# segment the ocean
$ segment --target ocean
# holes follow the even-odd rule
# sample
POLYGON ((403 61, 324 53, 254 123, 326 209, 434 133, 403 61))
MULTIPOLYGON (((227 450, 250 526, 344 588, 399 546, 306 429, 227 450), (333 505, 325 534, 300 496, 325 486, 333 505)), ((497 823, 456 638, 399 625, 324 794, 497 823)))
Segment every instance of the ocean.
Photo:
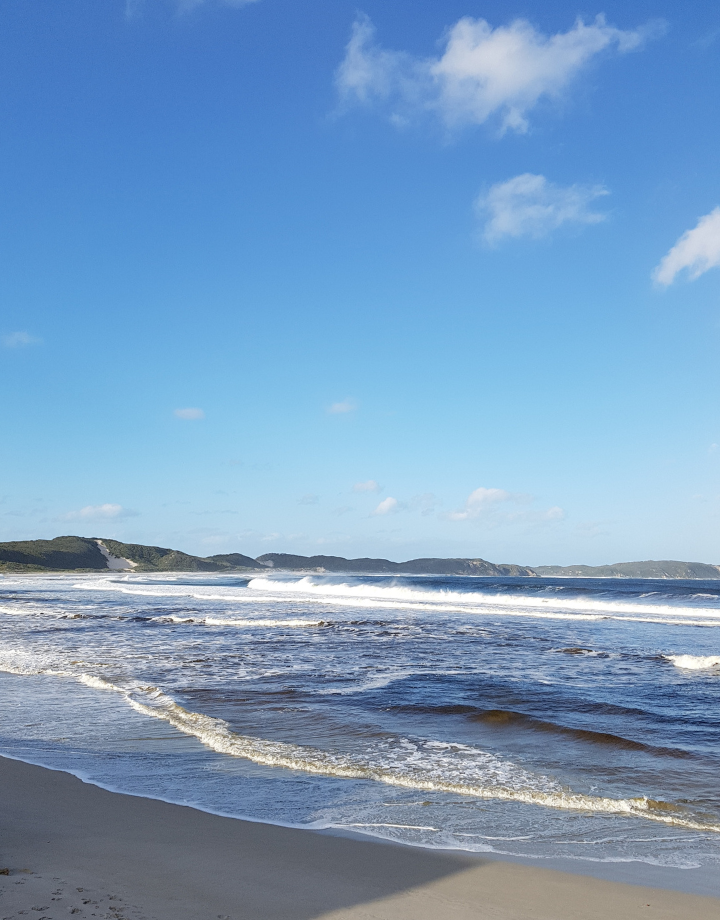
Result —
POLYGON ((537 860, 571 860, 578 865, 632 864, 715 873, 720 864, 720 582, 593 579, 271 574, 259 576, 102 574, 0 577, 0 754, 74 773, 106 788, 187 804, 221 814, 286 825, 356 832, 410 844, 537 860))

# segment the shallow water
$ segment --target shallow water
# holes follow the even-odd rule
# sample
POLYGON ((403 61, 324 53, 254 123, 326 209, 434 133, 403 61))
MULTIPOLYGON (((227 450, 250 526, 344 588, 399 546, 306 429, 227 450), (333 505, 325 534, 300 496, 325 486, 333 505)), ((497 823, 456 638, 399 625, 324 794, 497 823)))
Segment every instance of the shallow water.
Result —
POLYGON ((406 842, 520 856, 710 868, 720 865, 720 583, 691 581, 295 575, 238 576, 106 575, 0 578, 0 660, 4 713, 0 727, 0 753, 70 770, 111 788, 193 804, 220 813, 303 826, 348 828, 406 842))

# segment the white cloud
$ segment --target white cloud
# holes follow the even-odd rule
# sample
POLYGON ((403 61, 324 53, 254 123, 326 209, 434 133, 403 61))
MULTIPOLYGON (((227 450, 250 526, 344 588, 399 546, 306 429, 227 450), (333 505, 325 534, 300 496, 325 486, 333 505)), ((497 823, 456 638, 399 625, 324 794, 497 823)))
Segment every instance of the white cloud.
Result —
POLYGON ((334 403, 328 407, 327 412, 330 414, 340 414, 352 412, 356 409, 356 404, 352 399, 348 398, 343 401, 334 403))
MULTIPOLYGON (((241 7, 258 1, 256 0, 169 0, 170 3, 177 8, 178 12, 184 13, 211 2, 233 7, 241 7)), ((137 15, 148 0, 126 0, 125 10, 127 18, 133 18, 137 15)))
POLYGON ((481 487, 474 490, 469 496, 462 511, 451 512, 446 516, 451 520, 464 520, 479 517, 498 504, 512 501, 514 496, 502 489, 481 487))
POLYGON ((106 503, 104 504, 95 506, 91 505, 86 506, 77 511, 69 512, 61 517, 65 520, 96 520, 117 519, 127 517, 137 516, 138 512, 123 508, 120 504, 106 503))
POLYGON ((372 513, 375 515, 385 515, 399 509, 399 504, 396 498, 388 497, 380 502, 372 513))
POLYGON ((0 339, 4 347, 13 348, 22 347, 40 343, 40 339, 24 331, 16 331, 16 332, 4 335, 0 339))
POLYGON ((555 521, 564 520, 566 516, 564 509, 558 506, 554 506, 542 513, 542 519, 546 521, 555 521))
POLYGON ((203 410, 199 408, 193 408, 190 407, 186 408, 174 409, 174 415, 178 418, 185 420, 200 420, 205 418, 205 414, 203 410))
POLYGON ((710 269, 720 266, 720 207, 716 207, 712 212, 700 218, 696 226, 683 234, 662 260, 653 273, 653 278, 657 283, 667 286, 674 281, 678 273, 685 269, 688 270, 690 280, 694 280, 710 269))
POLYGON ((472 492, 461 509, 442 516, 452 521, 463 521, 472 520, 481 521, 487 526, 493 526, 519 524, 529 526, 542 526, 563 521, 566 516, 564 510, 558 506, 553 506, 544 511, 530 507, 533 502, 532 496, 518 493, 511 493, 501 489, 480 487, 472 492))
POLYGON ((557 98, 589 62, 602 51, 613 48, 621 54, 636 49, 663 29, 659 23, 627 31, 608 26, 602 14, 589 24, 580 19, 565 33, 545 35, 526 20, 517 19, 506 26, 493 27, 484 19, 462 18, 447 31, 443 53, 440 57, 418 58, 407 53, 382 49, 375 41, 375 29, 367 16, 361 15, 356 19, 344 59, 336 74, 337 87, 342 100, 364 103, 384 102, 389 105, 392 120, 401 124, 424 112, 432 112, 449 128, 470 124, 482 124, 493 116, 499 119, 501 134, 510 129, 520 133, 528 130, 528 112, 544 97, 557 98))
POLYGON ((369 480, 367 481, 354 483, 353 491, 361 493, 366 492, 370 492, 375 493, 379 492, 383 489, 376 480, 369 480))
MULTIPOLYGON (((209 0, 173 0, 181 12, 185 12, 206 4, 209 0)), ((214 2, 233 7, 241 7, 258 1, 256 0, 214 0, 214 2)))
POLYGON ((522 237, 541 238, 566 223, 594 224, 603 221, 607 215, 589 210, 588 206, 594 199, 609 194, 602 186, 587 186, 575 185, 563 187, 549 182, 544 176, 526 173, 491 186, 488 192, 478 197, 475 204, 478 214, 487 217, 484 227, 483 237, 487 243, 494 243, 505 237, 522 237))

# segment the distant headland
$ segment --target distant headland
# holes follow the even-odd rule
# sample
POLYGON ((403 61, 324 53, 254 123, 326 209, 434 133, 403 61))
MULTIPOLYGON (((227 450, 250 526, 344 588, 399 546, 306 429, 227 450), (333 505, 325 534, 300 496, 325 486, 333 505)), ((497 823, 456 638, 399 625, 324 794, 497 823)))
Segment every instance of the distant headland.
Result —
POLYGON ((239 553, 218 554, 202 557, 167 548, 120 542, 109 538, 61 536, 48 540, 19 541, 0 543, 0 573, 104 572, 108 571, 143 572, 228 572, 249 573, 276 570, 326 573, 455 575, 537 577, 720 579, 720 566, 704 563, 672 561, 642 561, 599 566, 580 565, 531 567, 514 564, 495 564, 480 558, 422 558, 401 562, 372 558, 347 559, 339 556, 306 556, 278 553, 268 553, 255 558, 239 553))

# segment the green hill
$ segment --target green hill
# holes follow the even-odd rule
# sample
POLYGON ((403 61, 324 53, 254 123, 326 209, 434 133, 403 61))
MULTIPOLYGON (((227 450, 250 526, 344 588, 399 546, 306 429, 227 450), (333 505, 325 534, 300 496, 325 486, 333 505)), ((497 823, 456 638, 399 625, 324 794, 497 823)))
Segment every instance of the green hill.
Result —
POLYGON ((545 566, 535 567, 534 570, 538 575, 547 577, 642 578, 662 579, 666 578, 683 579, 720 579, 720 566, 703 563, 672 561, 645 561, 597 566, 582 565, 564 566, 545 566))
POLYGON ((441 558, 422 558, 399 563, 383 559, 367 558, 347 559, 343 557, 317 555, 310 557, 289 554, 269 553, 259 557, 257 561, 274 568, 304 571, 316 571, 341 573, 390 574, 480 575, 485 576, 534 576, 534 570, 522 566, 503 564, 494 564, 482 559, 441 558))
POLYGON ((313 572, 379 574, 408 574, 549 577, 720 579, 720 566, 703 563, 671 561, 648 561, 596 566, 583 565, 526 567, 513 564, 495 564, 479 558, 423 558, 400 562, 374 558, 348 559, 336 556, 306 556, 278 553, 269 553, 254 559, 239 552, 200 557, 169 548, 126 543, 107 538, 87 538, 76 536, 62 536, 49 540, 37 540, 0 543, 0 573, 77 571, 91 572, 124 570, 138 572, 254 572, 270 569, 313 572))
POLYGON ((127 560, 136 565, 126 567, 137 572, 184 572, 201 571, 212 572, 254 570, 264 567, 249 557, 238 553, 205 557, 198 557, 168 548, 123 543, 112 539, 102 538, 86 538, 75 536, 63 536, 48 540, 41 540, 0 543, 0 572, 93 571, 109 571, 108 559, 98 544, 102 544, 110 554, 118 560, 127 560))
POLYGON ((63 536, 48 540, 40 540, 0 543, 0 571, 88 570, 93 571, 107 569, 107 561, 96 542, 90 539, 74 536, 63 536))

